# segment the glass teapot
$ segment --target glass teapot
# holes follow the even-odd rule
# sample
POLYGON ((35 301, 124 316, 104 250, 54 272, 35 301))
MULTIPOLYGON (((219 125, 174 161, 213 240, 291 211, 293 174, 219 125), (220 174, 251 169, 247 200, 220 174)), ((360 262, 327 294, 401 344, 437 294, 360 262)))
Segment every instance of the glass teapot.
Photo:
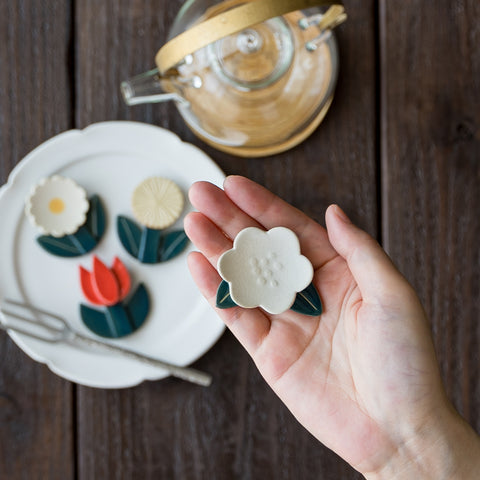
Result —
POLYGON ((342 4, 313 0, 189 0, 184 4, 173 23, 167 42, 156 55, 157 68, 123 82, 120 88, 127 105, 173 101, 190 129, 205 142, 220 150, 240 156, 255 157, 270 155, 284 151, 297 145, 313 132, 323 119, 332 101, 338 72, 338 53, 332 29, 347 19, 342 4))

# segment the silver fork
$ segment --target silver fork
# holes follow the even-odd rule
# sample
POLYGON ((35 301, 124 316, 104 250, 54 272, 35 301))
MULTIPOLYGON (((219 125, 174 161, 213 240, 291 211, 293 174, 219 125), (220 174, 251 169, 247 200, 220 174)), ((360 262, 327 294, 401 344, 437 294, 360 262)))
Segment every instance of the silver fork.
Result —
POLYGON ((13 331, 49 343, 65 343, 82 346, 97 347, 105 351, 118 353, 126 357, 135 359, 147 364, 162 368, 175 377, 203 386, 210 386, 212 382, 211 375, 191 368, 178 366, 134 351, 118 345, 86 336, 76 331, 60 316, 51 312, 37 308, 31 305, 7 299, 3 302, 10 306, 29 311, 35 318, 28 317, 2 307, 0 309, 5 318, 9 317, 14 318, 26 324, 35 326, 37 332, 4 322, 0 317, 0 330, 13 331))

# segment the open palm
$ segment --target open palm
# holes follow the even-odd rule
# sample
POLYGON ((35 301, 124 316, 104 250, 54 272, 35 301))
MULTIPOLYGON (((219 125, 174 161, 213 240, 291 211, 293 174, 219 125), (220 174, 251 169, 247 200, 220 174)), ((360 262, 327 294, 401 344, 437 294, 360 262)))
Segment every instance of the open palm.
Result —
POLYGON ((270 315, 260 309, 234 308, 217 312, 250 354, 265 379, 301 423, 320 440, 361 472, 375 471, 403 444, 424 427, 433 409, 441 411, 446 403, 425 316, 419 301, 409 285, 393 266, 379 245, 369 236, 351 224, 338 207, 330 207, 326 216, 328 232, 321 226, 262 187, 242 177, 228 177, 222 190, 208 183, 201 182, 194 185, 190 192, 190 199, 198 211, 188 215, 184 223, 187 233, 200 252, 193 252, 189 258, 189 266, 195 281, 213 307, 220 278, 215 268, 220 255, 232 247, 232 240, 244 228, 254 226, 265 229, 283 225, 297 233, 303 254, 311 260, 315 270, 314 283, 322 298, 324 313, 318 317, 308 317, 289 311, 280 315, 270 315))

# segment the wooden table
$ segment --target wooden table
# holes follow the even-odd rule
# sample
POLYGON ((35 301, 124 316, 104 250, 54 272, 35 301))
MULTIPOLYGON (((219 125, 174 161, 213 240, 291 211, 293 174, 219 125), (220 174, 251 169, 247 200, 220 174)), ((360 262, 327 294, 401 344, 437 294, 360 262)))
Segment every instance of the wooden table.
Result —
MULTIPOLYGON (((235 158, 206 147, 189 132, 172 104, 127 108, 119 97, 119 81, 153 66, 153 58, 182 2, 178 0, 86 0, 70 1, 5 0, 0 3, 0 183, 5 182, 12 167, 33 148, 55 134, 103 120, 129 119, 160 125, 204 149, 228 174, 243 174, 259 182, 322 223, 326 206, 337 201, 359 225, 377 237, 418 291, 428 313, 448 394, 461 413, 480 431, 480 375, 480 3, 476 0, 418 0, 345 1, 350 20, 338 30, 342 69, 333 106, 321 127, 304 144, 282 155, 260 160, 235 158)), ((109 479, 293 479, 356 479, 361 477, 302 428, 259 376, 255 366, 231 334, 227 333, 195 366, 215 374, 214 386, 206 390, 174 379, 146 383, 127 390, 105 391, 78 386, 60 378, 26 356, 4 333, 0 335, 0 479, 109 479)))

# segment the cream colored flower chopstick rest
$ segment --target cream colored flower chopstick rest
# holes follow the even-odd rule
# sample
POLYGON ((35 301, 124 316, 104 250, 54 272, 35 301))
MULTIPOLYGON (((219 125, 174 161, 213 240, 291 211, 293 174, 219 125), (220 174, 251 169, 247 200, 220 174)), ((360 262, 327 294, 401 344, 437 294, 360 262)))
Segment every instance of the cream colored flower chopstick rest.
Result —
POLYGON ((233 248, 222 255, 219 260, 217 266, 220 275, 224 281, 220 284, 217 294, 217 308, 228 308, 237 306, 252 308, 260 307, 272 314, 280 314, 290 309, 306 315, 315 316, 322 314, 321 300, 312 282, 314 271, 309 260, 301 254, 299 241, 294 232, 284 227, 277 227, 267 231, 252 227, 241 230, 234 241, 233 248))
POLYGON ((30 221, 43 235, 37 238, 39 245, 45 250, 54 255, 62 257, 75 257, 86 254, 94 249, 101 239, 104 233, 106 224, 104 207, 98 195, 94 195, 88 199, 86 191, 70 178, 56 175, 43 179, 33 186, 30 194, 25 203, 25 212, 30 221))
POLYGON ((172 226, 179 219, 184 208, 184 196, 178 185, 170 179, 159 177, 150 177, 139 184, 135 189, 131 198, 131 205, 134 216, 140 225, 125 216, 117 216, 117 231, 122 244, 128 253, 142 263, 149 264, 156 264, 172 259, 181 253, 188 243, 188 239, 183 229, 164 232, 167 228, 172 226))
POLYGON ((141 224, 149 228, 159 230, 167 228, 174 224, 182 212, 184 205, 184 197, 179 187, 171 180, 161 177, 151 177, 139 184, 133 192, 131 203, 134 215, 141 224))

